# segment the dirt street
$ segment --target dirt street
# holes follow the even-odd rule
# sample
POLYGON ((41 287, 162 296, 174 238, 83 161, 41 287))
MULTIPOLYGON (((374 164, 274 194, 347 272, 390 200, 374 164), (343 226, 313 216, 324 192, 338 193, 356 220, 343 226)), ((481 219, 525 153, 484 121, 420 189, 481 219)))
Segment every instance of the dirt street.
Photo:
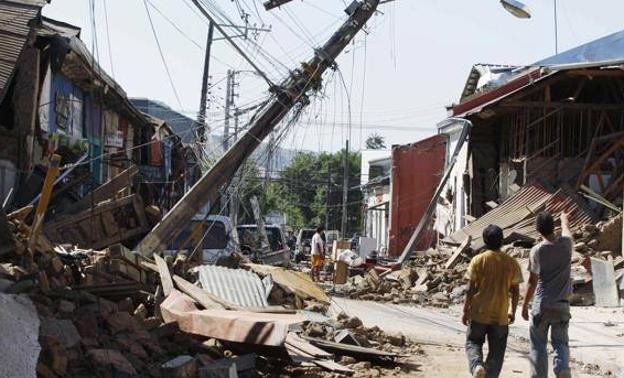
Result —
MULTIPOLYGON (((413 356, 407 360, 415 367, 407 376, 420 377, 469 377, 463 346, 465 330, 459 319, 460 308, 441 309, 379 303, 338 298, 333 298, 332 311, 344 311, 351 315, 360 317, 365 326, 377 326, 388 332, 402 332, 409 338, 421 344, 425 354, 413 356)), ((624 377, 624 335, 624 315, 623 310, 601 309, 593 308, 574 308, 570 332, 572 357, 575 361, 573 368, 573 377, 624 377)), ((528 351, 528 323, 520 319, 511 328, 507 354, 501 377, 527 377, 529 372, 528 351)))

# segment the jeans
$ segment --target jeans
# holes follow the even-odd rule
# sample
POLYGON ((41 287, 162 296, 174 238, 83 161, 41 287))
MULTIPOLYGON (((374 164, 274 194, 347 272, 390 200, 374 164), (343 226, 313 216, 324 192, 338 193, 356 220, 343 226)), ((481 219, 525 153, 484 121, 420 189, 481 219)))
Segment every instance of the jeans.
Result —
POLYGON ((548 330, 551 329, 551 341, 554 351, 553 363, 555 376, 569 376, 570 372, 569 363, 569 340, 568 335, 569 321, 571 317, 569 309, 543 309, 537 312, 533 313, 530 326, 530 338, 531 346, 530 351, 531 373, 531 378, 544 378, 548 377, 548 363, 547 348, 548 330))
POLYGON ((465 348, 468 359, 470 372, 472 374, 478 365, 483 365, 486 371, 486 378, 497 378, 502 368, 507 343, 508 331, 508 326, 493 325, 489 325, 471 321, 468 326, 466 342, 465 348), (483 345, 487 336, 489 351, 487 358, 484 365, 483 358, 483 345))

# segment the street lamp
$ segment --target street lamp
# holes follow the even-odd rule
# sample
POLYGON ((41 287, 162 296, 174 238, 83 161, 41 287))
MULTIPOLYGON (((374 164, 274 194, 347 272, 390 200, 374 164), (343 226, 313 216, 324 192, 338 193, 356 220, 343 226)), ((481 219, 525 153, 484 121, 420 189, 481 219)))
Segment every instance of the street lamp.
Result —
POLYGON ((514 0, 501 0, 500 2, 503 7, 510 13, 516 17, 521 18, 531 18, 531 14, 529 8, 524 4, 518 1, 514 0))

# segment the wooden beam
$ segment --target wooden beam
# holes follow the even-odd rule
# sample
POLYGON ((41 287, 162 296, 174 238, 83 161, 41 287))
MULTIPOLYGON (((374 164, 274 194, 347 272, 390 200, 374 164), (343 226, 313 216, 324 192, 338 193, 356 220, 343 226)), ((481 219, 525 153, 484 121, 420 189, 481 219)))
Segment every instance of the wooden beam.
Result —
POLYGON ((224 308, 234 310, 241 310, 241 308, 218 297, 209 292, 198 287, 178 276, 174 274, 173 279, 180 290, 192 298, 205 308, 208 309, 222 309, 224 308))
POLYGON ((594 77, 624 77, 624 70, 619 69, 588 69, 570 70, 564 73, 567 76, 574 77, 583 76, 591 78, 594 77))
POLYGON ((606 110, 624 110, 624 104, 608 103, 586 103, 564 102, 554 102, 548 103, 541 101, 503 101, 500 106, 510 108, 553 108, 576 109, 606 110))
POLYGON ((166 297, 170 294, 174 287, 171 275, 169 268, 167 264, 163 258, 157 254, 153 254, 159 273, 164 296, 166 297))

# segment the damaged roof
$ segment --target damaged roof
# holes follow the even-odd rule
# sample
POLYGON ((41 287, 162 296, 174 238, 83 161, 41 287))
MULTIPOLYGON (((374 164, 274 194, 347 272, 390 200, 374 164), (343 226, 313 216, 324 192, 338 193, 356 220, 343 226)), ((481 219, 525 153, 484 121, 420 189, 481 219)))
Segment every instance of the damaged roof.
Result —
POLYGON ((46 3, 46 1, 40 0, 6 0, 0 2, 0 103, 5 96, 14 73, 16 64, 30 37, 33 29, 34 20, 38 19, 41 15, 41 9, 46 3))
POLYGON ((615 64, 620 65, 624 59, 624 30, 587 43, 550 57, 541 60, 527 66, 512 66, 485 64, 476 64, 472 67, 461 96, 459 104, 454 104, 447 108, 452 117, 463 117, 480 112, 486 107, 495 103, 524 88, 566 69, 577 68, 573 65, 580 65, 584 68, 609 66, 615 64))

